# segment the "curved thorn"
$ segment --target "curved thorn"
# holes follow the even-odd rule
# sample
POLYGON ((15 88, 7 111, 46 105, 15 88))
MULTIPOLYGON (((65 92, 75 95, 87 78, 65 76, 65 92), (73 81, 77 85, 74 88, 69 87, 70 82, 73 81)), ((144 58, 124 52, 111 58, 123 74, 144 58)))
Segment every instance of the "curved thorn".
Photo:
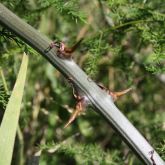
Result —
POLYGON ((64 128, 68 127, 76 118, 82 111, 83 110, 82 105, 81 101, 80 103, 79 101, 76 106, 76 109, 72 114, 70 118, 66 124, 65 124, 64 128))
POLYGON ((131 90, 132 90, 132 88, 128 88, 128 89, 118 92, 109 92, 109 93, 113 98, 113 99, 115 102, 118 98, 119 97, 127 93, 131 90))

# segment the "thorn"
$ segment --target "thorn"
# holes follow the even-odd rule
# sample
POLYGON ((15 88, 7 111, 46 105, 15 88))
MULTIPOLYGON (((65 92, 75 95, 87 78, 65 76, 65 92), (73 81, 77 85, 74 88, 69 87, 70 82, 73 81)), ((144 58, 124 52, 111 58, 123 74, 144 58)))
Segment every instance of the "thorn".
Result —
POLYGON ((113 92, 109 91, 109 93, 112 97, 115 102, 120 96, 121 96, 127 93, 131 90, 132 90, 132 88, 128 88, 128 89, 118 92, 113 92))
POLYGON ((47 53, 54 47, 58 48, 58 56, 61 58, 66 58, 68 59, 72 57, 72 54, 82 41, 84 39, 82 38, 77 42, 70 48, 66 46, 63 42, 54 42, 50 43, 50 45, 43 51, 46 53, 47 53))
POLYGON ((80 112, 77 110, 76 109, 74 113, 73 111, 73 113, 68 121, 65 125, 64 128, 68 127, 76 118, 80 112))
POLYGON ((79 94, 82 94, 78 92, 80 92, 76 85, 75 84, 72 77, 69 77, 67 78, 69 83, 72 85, 73 91, 73 95, 77 101, 76 107, 74 112, 72 114, 68 121, 65 125, 64 128, 68 127, 77 117, 79 115, 84 111, 86 107, 89 103, 89 100, 87 99, 86 98, 83 94, 83 96, 79 94))
POLYGON ((76 109, 72 114, 70 118, 66 124, 65 124, 64 128, 68 127, 76 118, 84 109, 83 105, 82 107, 83 103, 83 99, 79 100, 76 106, 76 109))
POLYGON ((66 58, 68 59, 72 57, 72 53, 74 52, 81 42, 82 42, 83 38, 81 39, 77 42, 71 47, 67 47, 63 42, 60 42, 60 47, 58 51, 59 51, 59 57, 66 58))
POLYGON ((82 42, 83 38, 82 38, 79 40, 70 48, 65 47, 64 51, 65 49, 65 52, 72 53, 73 53, 80 44, 82 42))

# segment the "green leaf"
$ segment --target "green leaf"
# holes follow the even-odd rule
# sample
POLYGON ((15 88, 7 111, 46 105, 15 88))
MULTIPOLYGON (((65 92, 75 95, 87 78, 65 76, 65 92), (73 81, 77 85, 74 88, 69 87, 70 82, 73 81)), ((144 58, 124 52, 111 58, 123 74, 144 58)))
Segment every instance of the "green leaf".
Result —
POLYGON ((15 85, 10 98, 1 124, 0 131, 0 164, 3 165, 9 165, 11 164, 12 156, 14 145, 15 138, 17 129, 18 122, 20 113, 21 105, 23 94, 25 83, 27 69, 28 61, 28 56, 24 53, 22 62, 18 75, 15 85))

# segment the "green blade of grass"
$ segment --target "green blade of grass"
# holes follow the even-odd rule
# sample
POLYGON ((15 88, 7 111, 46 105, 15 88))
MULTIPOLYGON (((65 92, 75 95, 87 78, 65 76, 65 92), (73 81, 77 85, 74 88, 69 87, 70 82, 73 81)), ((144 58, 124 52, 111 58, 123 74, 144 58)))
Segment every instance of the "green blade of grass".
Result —
POLYGON ((21 105, 24 89, 26 76, 28 63, 28 56, 24 53, 22 62, 18 75, 15 85, 10 98, 1 124, 0 131, 0 165, 10 165, 11 163, 13 150, 17 127, 20 113, 21 105))

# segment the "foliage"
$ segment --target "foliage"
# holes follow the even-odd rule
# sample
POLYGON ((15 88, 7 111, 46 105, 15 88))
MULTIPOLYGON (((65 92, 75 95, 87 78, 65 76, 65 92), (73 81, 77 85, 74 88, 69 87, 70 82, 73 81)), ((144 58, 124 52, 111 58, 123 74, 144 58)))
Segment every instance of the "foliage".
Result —
MULTIPOLYGON (((87 74, 97 82, 100 82, 113 91, 121 90, 133 85, 134 90, 116 102, 117 105, 122 111, 155 148, 164 160, 165 151, 164 147, 165 115, 164 109, 165 105, 164 98, 165 98, 164 85, 165 81, 161 78, 165 73, 165 12, 164 7, 165 3, 160 0, 155 1, 139 0, 106 0, 78 1, 72 0, 68 1, 56 0, 27 0, 23 1, 1 0, 1 2, 34 27, 51 38, 61 40, 70 46, 83 36, 84 39, 74 54, 74 60, 87 74)), ((41 150, 40 161, 41 165, 50 164, 92 164, 109 164, 113 165, 122 164, 142 164, 124 143, 121 138, 109 125, 102 117, 89 108, 87 110, 85 116, 81 116, 69 127, 65 130, 63 127, 70 115, 71 107, 75 107, 75 102, 71 88, 63 76, 35 51, 11 33, 1 27, 0 32, 0 93, 0 115, 1 119, 17 76, 23 51, 26 50, 29 55, 28 77, 23 99, 21 116, 19 120, 20 130, 17 134, 12 164, 18 164, 18 159, 21 164, 27 163, 31 156, 41 150), (78 133, 78 136, 72 136, 78 133)))
POLYGON ((2 84, 0 84, 0 105, 1 109, 5 109, 7 103, 8 97, 8 96, 2 84))

